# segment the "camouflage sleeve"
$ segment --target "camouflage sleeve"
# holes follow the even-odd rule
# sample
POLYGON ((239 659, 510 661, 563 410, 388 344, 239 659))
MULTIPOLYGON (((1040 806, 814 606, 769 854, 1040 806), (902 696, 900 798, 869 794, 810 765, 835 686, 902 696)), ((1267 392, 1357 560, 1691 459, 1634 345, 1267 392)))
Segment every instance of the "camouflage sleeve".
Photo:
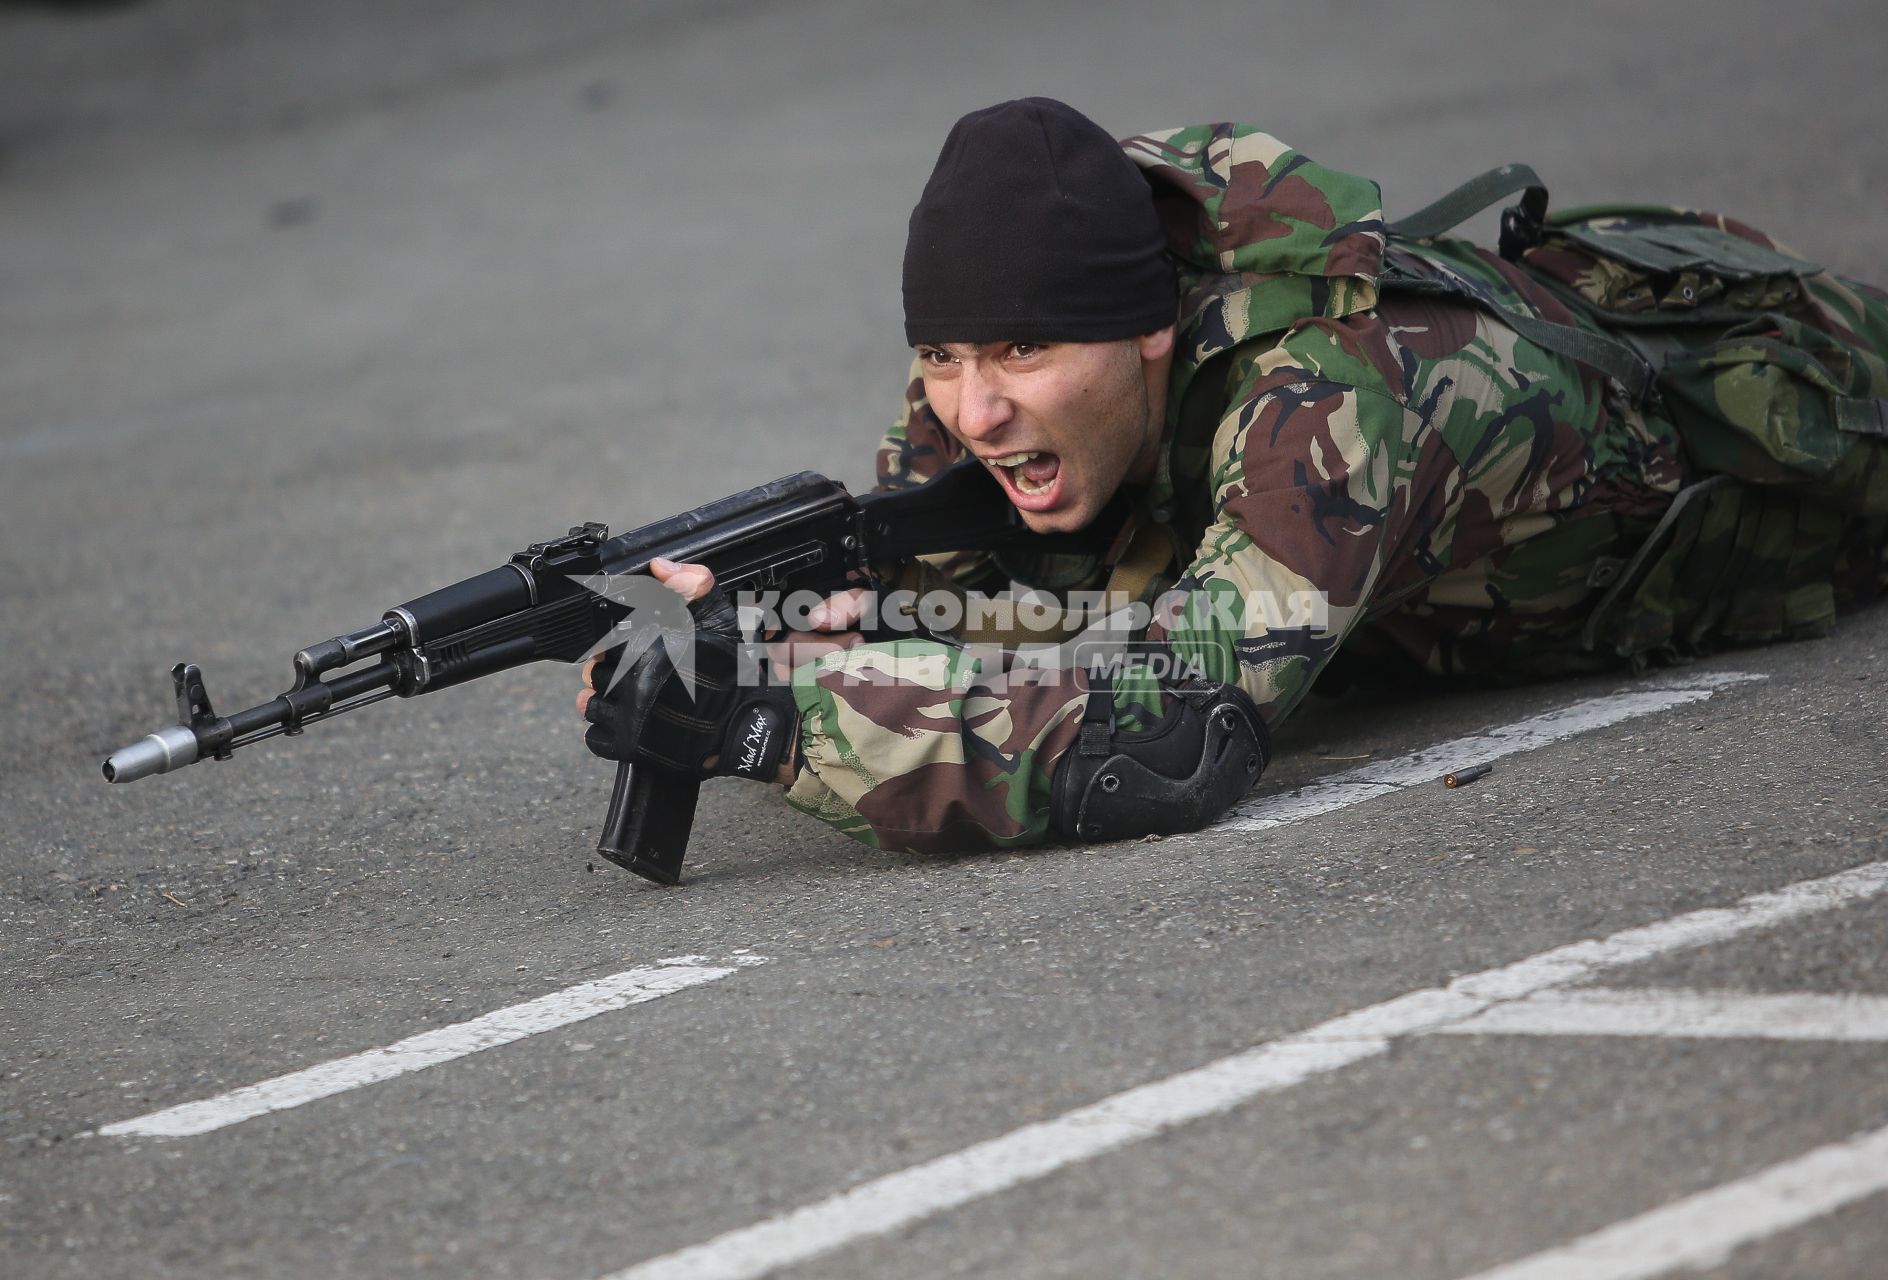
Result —
POLYGON ((794 692, 800 713, 803 768, 786 795, 791 805, 874 847, 932 853, 1039 843, 1048 835, 1053 768, 1079 731, 1088 685, 1079 674, 1017 666, 1012 655, 995 646, 956 647, 929 640, 910 639, 869 644, 832 653, 795 671, 794 692))
MULTIPOLYGON (((1213 450, 1214 518, 1176 588, 1158 605, 1147 635, 1149 646, 1215 682, 1237 683, 1252 697, 1269 724, 1289 713, 1361 618, 1384 572, 1394 528, 1411 512, 1413 491, 1432 477, 1418 474, 1420 420, 1384 391, 1310 378, 1302 368, 1266 368, 1263 362, 1252 369, 1217 430, 1213 450)), ((1130 665, 1114 685, 1117 718, 1130 728, 1146 728, 1165 711, 1159 666, 1130 665)))

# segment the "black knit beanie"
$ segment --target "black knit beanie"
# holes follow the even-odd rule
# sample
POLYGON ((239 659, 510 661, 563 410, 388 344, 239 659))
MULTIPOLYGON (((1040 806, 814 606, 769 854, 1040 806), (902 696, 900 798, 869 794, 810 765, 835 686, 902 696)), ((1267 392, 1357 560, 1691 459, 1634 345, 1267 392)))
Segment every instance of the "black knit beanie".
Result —
POLYGON ((903 275, 907 342, 1108 341, 1152 332, 1176 321, 1177 293, 1149 185, 1116 141, 1090 119, 1057 100, 1035 97, 1002 103, 964 116, 953 128, 910 220, 903 275))

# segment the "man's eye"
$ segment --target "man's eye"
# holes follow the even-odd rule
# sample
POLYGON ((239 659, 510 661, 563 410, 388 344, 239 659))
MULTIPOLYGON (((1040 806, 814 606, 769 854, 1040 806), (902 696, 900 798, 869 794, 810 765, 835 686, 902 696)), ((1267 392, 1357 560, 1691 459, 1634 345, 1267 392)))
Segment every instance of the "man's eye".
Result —
POLYGON ((1024 342, 1010 344, 1010 353, 1013 357, 1026 360, 1031 359, 1041 354, 1045 348, 1043 344, 1024 342))
POLYGON ((953 358, 949 353, 939 349, 932 348, 919 350, 919 358, 926 366, 934 368, 941 368, 953 363, 953 358))

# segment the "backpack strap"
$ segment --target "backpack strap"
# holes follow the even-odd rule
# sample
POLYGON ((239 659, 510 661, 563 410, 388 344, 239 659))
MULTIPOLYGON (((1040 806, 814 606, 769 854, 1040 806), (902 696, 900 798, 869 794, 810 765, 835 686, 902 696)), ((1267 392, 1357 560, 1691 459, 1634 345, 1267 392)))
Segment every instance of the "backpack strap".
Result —
POLYGON ((1389 236, 1406 240, 1431 240, 1511 195, 1520 193, 1522 199, 1503 213, 1499 250, 1503 258, 1516 259, 1521 251, 1538 243, 1547 217, 1548 191, 1537 175, 1528 165, 1509 163, 1484 172, 1429 205, 1386 226, 1389 236))
POLYGON ((1622 570, 1617 573, 1604 593, 1591 609, 1582 627, 1581 644, 1586 651, 1594 651, 1599 643, 1599 631, 1607 616, 1632 591, 1636 590, 1653 562, 1664 549, 1669 535, 1687 509, 1716 490, 1731 482, 1731 476, 1715 474, 1686 486, 1678 493, 1622 570))
POLYGON ((1888 400, 1847 397, 1833 397, 1836 426, 1839 430, 1859 434, 1888 437, 1888 400))
POLYGON ((1634 404, 1644 404, 1650 394, 1659 370, 1658 362, 1627 343, 1593 330, 1556 323, 1509 307, 1441 271, 1425 270, 1420 258, 1408 251, 1387 253, 1380 286, 1385 292, 1400 291, 1449 296, 1474 305, 1537 346, 1591 368, 1618 384, 1634 404))
POLYGON ((1635 405, 1644 405, 1653 387, 1659 369, 1631 346, 1599 333, 1553 322, 1503 307, 1498 309, 1497 318, 1528 340, 1545 349, 1597 370, 1618 384, 1635 405))

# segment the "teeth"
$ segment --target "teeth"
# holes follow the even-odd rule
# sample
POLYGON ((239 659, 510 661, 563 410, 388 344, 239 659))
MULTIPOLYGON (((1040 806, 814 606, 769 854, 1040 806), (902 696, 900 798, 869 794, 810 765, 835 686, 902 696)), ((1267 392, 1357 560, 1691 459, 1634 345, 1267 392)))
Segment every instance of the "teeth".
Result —
POLYGON ((1045 492, 1052 486, 1053 480, 1040 483, 1033 482, 1020 473, 1016 473, 1013 478, 1019 490, 1024 493, 1033 495, 1045 492))
POLYGON ((984 460, 991 466, 1015 467, 1039 456, 1041 451, 1026 451, 984 460))

